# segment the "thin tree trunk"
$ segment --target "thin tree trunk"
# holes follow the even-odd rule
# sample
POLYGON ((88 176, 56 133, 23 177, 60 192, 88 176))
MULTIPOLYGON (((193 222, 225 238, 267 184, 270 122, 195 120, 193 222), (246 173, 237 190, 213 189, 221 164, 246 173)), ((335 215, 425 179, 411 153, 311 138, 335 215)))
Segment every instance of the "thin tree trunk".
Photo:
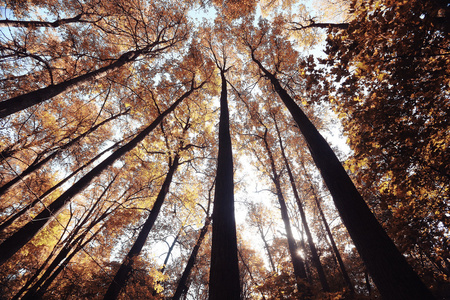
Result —
POLYGON ((0 27, 17 27, 30 28, 47 27, 51 27, 55 28, 65 24, 81 22, 86 23, 86 22, 90 22, 92 21, 85 20, 81 20, 81 17, 85 14, 81 13, 71 18, 69 18, 59 19, 53 22, 43 21, 30 21, 10 20, 6 19, 2 20, 0 20, 0 27))
POLYGON ((217 162, 217 168, 213 215, 212 242, 209 293, 209 299, 214 300, 235 300, 240 299, 240 282, 237 252, 236 227, 235 223, 234 202, 233 163, 232 152, 232 147, 229 126, 229 114, 227 100, 227 84, 225 76, 225 70, 221 68, 222 89, 220 99, 219 145, 219 150, 217 162))
POLYGON ((49 195, 54 191, 65 183, 69 180, 74 176, 94 162, 106 153, 110 151, 119 146, 121 142, 118 142, 101 152, 82 166, 73 172, 68 176, 46 191, 41 195, 34 200, 29 204, 3 222, 0 226, 0 232, 4 231, 8 227, 16 220, 25 214, 29 210, 42 201, 49 195))
POLYGON ((301 161, 301 165, 303 169, 309 185, 311 191, 323 223, 331 244, 334 253, 344 279, 351 293, 354 293, 354 288, 349 276, 346 268, 338 249, 330 228, 326 219, 320 203, 320 201, 313 186, 309 176, 306 171, 305 165, 301 161))
POLYGON ((301 201, 298 192, 294 177, 292 173, 290 165, 288 160, 286 156, 280 133, 277 123, 274 116, 275 126, 277 133, 281 152, 288 174, 292 188, 294 196, 296 200, 300 213, 302 222, 307 238, 309 246, 311 253, 313 263, 318 273, 321 284, 323 291, 328 292, 330 291, 329 285, 324 272, 323 267, 320 261, 320 258, 317 252, 311 233, 309 226, 306 219, 306 215, 301 201))
POLYGON ((370 283, 369 274, 367 270, 367 268, 364 273, 365 277, 365 283, 368 293, 369 297, 371 296, 372 292, 371 284, 370 283))
POLYGON ((180 230, 172 243, 169 248, 166 256, 162 266, 159 271, 163 274, 167 265, 168 261, 169 260, 173 250, 175 246, 178 241, 179 235, 181 234, 181 230, 180 230))
POLYGON ((126 113, 125 111, 121 113, 114 116, 104 120, 70 141, 63 145, 59 147, 46 157, 39 161, 35 161, 29 166, 20 174, 19 174, 8 182, 0 187, 0 198, 12 187, 20 181, 25 179, 34 172, 38 170, 58 155, 62 151, 68 148, 77 143, 85 137, 103 125, 109 122, 126 113))
POLYGON ((188 287, 186 284, 193 267, 194 267, 197 256, 199 250, 210 225, 210 219, 211 218, 207 217, 204 225, 200 231, 200 233, 196 243, 192 251, 188 261, 181 277, 177 285, 177 288, 171 300, 180 300, 181 296, 187 293, 188 287))
POLYGON ((156 128, 166 115, 173 111, 176 107, 196 89, 200 88, 203 84, 196 88, 192 85, 191 89, 185 93, 178 99, 165 111, 159 116, 147 127, 128 143, 118 149, 102 162, 94 168, 79 180, 40 213, 31 221, 26 224, 15 233, 4 241, 0 246, 0 266, 6 261, 19 250, 50 222, 52 218, 58 214, 72 198, 88 186, 93 179, 99 175, 117 160, 133 149, 155 128, 156 128))
MULTIPOLYGON (((164 261, 162 266, 159 270, 163 275, 169 259, 175 246, 182 231, 182 227, 178 232, 171 245, 170 245, 164 261)), ((154 288, 152 292, 152 296, 156 296, 158 293, 156 289, 154 288)), ((159 285, 161 282, 159 279, 156 283, 156 285, 159 285)))
POLYGON ((271 150, 269 145, 267 141, 267 127, 264 133, 263 142, 270 161, 270 165, 272 173, 271 178, 275 186, 281 213, 287 236, 288 245, 291 258, 293 266, 295 276, 299 291, 303 291, 304 287, 300 280, 307 278, 305 265, 302 259, 298 253, 298 248, 294 239, 291 227, 286 204, 282 190, 279 175, 275 165, 275 161, 271 150))
POLYGON ((14 97, 4 101, 0 102, 0 119, 50 99, 62 93, 67 92, 90 81, 99 79, 116 70, 128 63, 134 61, 141 55, 148 52, 151 49, 162 43, 162 41, 156 41, 142 49, 127 52, 123 54, 114 62, 104 67, 57 84, 48 86, 25 94, 14 97))
POLYGON ((271 82, 275 90, 293 117, 306 141, 314 161, 320 172, 332 196, 340 215, 375 283, 382 296, 386 299, 411 299, 435 299, 402 255, 374 216, 329 145, 301 109, 283 88, 275 76, 262 66, 261 62, 256 59, 252 49, 252 59, 271 82))
POLYGON ((347 30, 349 26, 349 23, 318 23, 311 21, 310 24, 305 25, 301 25, 303 24, 297 22, 293 22, 293 25, 294 23, 296 27, 294 27, 291 29, 297 31, 306 29, 311 28, 334 29, 332 28, 343 30, 347 30))
MULTIPOLYGON (((100 217, 92 221, 79 236, 78 234, 82 228, 88 221, 92 215, 98 204, 110 188, 117 177, 116 175, 113 180, 107 186, 89 210, 84 216, 84 217, 70 233, 66 239, 65 244, 58 254, 47 268, 44 273, 39 279, 27 292, 21 300, 30 299, 37 299, 45 293, 45 289, 41 293, 43 283, 47 280, 58 266, 68 255, 72 249, 81 244, 86 235, 92 228, 109 215, 107 212, 103 213, 100 217)), ((20 296, 28 287, 26 284, 15 296, 12 300, 21 298, 20 296)), ((42 269, 41 268, 33 277, 38 277, 42 269)), ((53 254, 52 253, 46 261, 46 264, 53 254)))
POLYGON ((268 243, 263 232, 263 230, 259 225, 258 227, 258 231, 259 231, 264 244, 264 246, 267 252, 270 264, 274 273, 277 271, 272 257, 268 243))
POLYGON ((82 243, 82 238, 79 244, 74 247, 69 248, 74 250, 68 254, 70 252, 67 252, 68 255, 64 257, 60 256, 61 262, 53 273, 49 273, 47 278, 37 290, 34 294, 30 294, 30 298, 25 298, 29 296, 25 295, 21 300, 27 300, 42 299, 42 298, 51 284, 52 284, 58 275, 62 272, 73 257, 89 243, 93 240, 95 236, 99 233, 104 226, 100 227, 89 239, 82 243))
MULTIPOLYGON (((242 254, 241 251, 240 252, 238 248, 238 253, 242 263, 246 269, 250 277, 251 281, 251 283, 255 286, 257 286, 257 283, 253 276, 251 271, 242 254)), ((262 298, 262 300, 266 300, 266 299, 262 291, 260 291, 262 298)))
POLYGON ((104 296, 104 300, 110 300, 117 299, 121 290, 125 285, 133 266, 134 260, 138 257, 157 218, 170 186, 173 176, 179 165, 179 157, 178 152, 170 164, 168 172, 159 192, 152 209, 137 238, 121 265, 110 285, 104 296))

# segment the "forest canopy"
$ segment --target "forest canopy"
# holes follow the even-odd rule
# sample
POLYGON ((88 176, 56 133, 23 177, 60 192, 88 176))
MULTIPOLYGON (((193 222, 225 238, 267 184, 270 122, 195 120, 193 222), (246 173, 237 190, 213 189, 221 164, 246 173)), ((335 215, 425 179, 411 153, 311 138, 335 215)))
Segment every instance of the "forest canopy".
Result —
POLYGON ((169 0, 0 0, 0 299, 380 299, 450 299, 450 172, 448 166, 450 159, 450 4, 445 0, 317 0, 222 0, 173 1, 169 0))

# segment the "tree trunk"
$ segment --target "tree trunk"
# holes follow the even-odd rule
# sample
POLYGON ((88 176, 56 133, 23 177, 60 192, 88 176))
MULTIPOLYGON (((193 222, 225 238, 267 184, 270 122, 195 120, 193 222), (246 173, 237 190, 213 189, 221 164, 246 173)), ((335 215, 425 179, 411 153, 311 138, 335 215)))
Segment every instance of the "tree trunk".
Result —
POLYGON ((299 196, 294 177, 292 173, 290 165, 288 160, 286 156, 280 133, 276 120, 274 119, 280 146, 281 153, 286 167, 292 188, 294 196, 298 205, 301 217, 302 222, 307 238, 312 257, 312 261, 318 273, 321 284, 323 291, 328 292, 330 291, 329 285, 325 275, 325 273, 315 246, 308 223, 307 224, 306 215, 302 203, 299 196))
POLYGON ((209 299, 214 300, 235 300, 240 299, 240 290, 239 269, 237 253, 236 226, 235 224, 234 203, 233 161, 232 154, 232 148, 229 127, 229 116, 227 100, 227 84, 225 76, 225 70, 221 68, 222 89, 220 99, 219 147, 213 213, 212 242, 209 293, 209 299))
POLYGON ((51 160, 57 156, 60 152, 68 148, 77 143, 82 139, 97 129, 101 126, 111 121, 126 113, 124 112, 121 113, 107 119, 92 127, 88 130, 65 144, 59 147, 46 157, 39 161, 34 162, 29 166, 20 174, 2 186, 0 188, 0 198, 12 187, 20 181, 25 179, 34 172, 38 170, 51 160))
POLYGON ((55 265, 56 269, 54 269, 53 273, 43 274, 46 275, 46 280, 36 289, 34 293, 27 294, 20 300, 27 300, 42 299, 47 290, 54 281, 58 275, 62 272, 73 257, 89 243, 90 243, 103 227, 98 230, 87 240, 81 244, 81 239, 79 244, 74 248, 73 246, 69 249, 74 251, 70 252, 67 252, 68 255, 59 257, 60 261, 59 266, 55 265))
MULTIPOLYGON (((105 212, 97 218, 91 221, 81 234, 77 235, 83 227, 88 221, 92 215, 98 204, 112 185, 116 178, 115 176, 114 178, 103 191, 89 210, 70 233, 65 240, 65 244, 37 282, 29 289, 27 285, 22 288, 15 296, 12 300, 19 299, 21 294, 28 289, 27 293, 21 298, 22 300, 29 299, 40 299, 47 289, 43 287, 48 279, 57 277, 51 275, 55 270, 74 248, 80 245, 86 236, 94 226, 107 217, 110 213, 105 212)), ((40 268, 33 277, 38 277, 43 268, 40 268)), ((45 263, 47 264, 54 252, 51 253, 45 263)), ((47 286, 51 284, 50 281, 47 286)), ((65 235, 63 234, 61 238, 65 235)), ((31 281, 28 285, 32 283, 31 281)))
MULTIPOLYGON (((183 228, 181 228, 178 232, 171 245, 170 245, 164 261, 162 266, 159 270, 163 275, 164 273, 164 272, 173 250, 176 244, 181 233, 183 228)), ((152 296, 156 296, 158 293, 156 289, 154 288, 152 292, 152 296)), ((159 285, 161 282, 159 279, 156 283, 156 285, 159 285)))
POLYGON ((287 208, 281 186, 280 178, 277 169, 276 171, 275 161, 271 150, 269 145, 267 141, 267 129, 266 127, 263 139, 264 145, 270 161, 270 166, 272 173, 271 178, 274 184, 276 189, 276 193, 280 207, 281 214, 283 222, 285 227, 287 238, 289 250, 296 280, 299 291, 303 291, 304 287, 300 280, 307 278, 305 265, 302 259, 298 253, 298 248, 294 239, 291 227, 288 213, 287 208))
MULTIPOLYGON (((190 90, 185 93, 178 99, 165 111, 159 116, 147 127, 128 143, 118 149, 102 162, 95 167, 73 185, 40 213, 31 221, 26 224, 15 233, 4 241, 0 246, 0 266, 5 262, 30 240, 51 221, 52 217, 56 216, 65 206, 76 195, 89 185, 94 178, 99 175, 117 160, 130 151, 142 141, 164 118, 168 114, 174 110, 178 104, 182 102, 186 98, 196 89, 192 86, 190 90)), ((197 88, 201 88, 202 84, 197 88)))
POLYGON ((134 261, 138 257, 157 218, 170 186, 173 176, 179 165, 179 156, 177 153, 170 164, 168 172, 159 192, 152 209, 137 238, 121 265, 104 296, 104 299, 111 300, 117 298, 121 290, 125 285, 133 266, 134 261))
POLYGON ((85 14, 81 13, 74 17, 70 18, 59 19, 53 22, 41 21, 30 21, 10 20, 6 19, 2 20, 0 20, 0 27, 17 27, 30 28, 47 27, 51 27, 55 28, 65 24, 80 22, 90 22, 92 21, 82 20, 81 21, 81 17, 85 14))
POLYGON ((193 267, 194 267, 196 258, 201 245, 208 230, 210 223, 210 219, 211 218, 207 217, 204 225, 200 231, 200 233, 196 243, 192 251, 188 261, 181 277, 178 283, 177 288, 171 300, 180 300, 181 296, 187 293, 188 288, 186 284, 193 267))
POLYGON ((325 228, 327 234, 329 238, 331 245, 339 266, 344 279, 351 293, 354 293, 354 288, 347 271, 344 263, 341 256, 336 244, 330 228, 326 219, 320 203, 320 201, 310 180, 309 176, 306 172, 306 168, 304 166, 302 161, 301 164, 303 168, 307 179, 317 207, 325 228))
POLYGON ((321 174, 332 196, 341 217, 352 239, 381 294, 386 299, 411 299, 435 299, 396 247, 374 216, 329 145, 304 113, 281 85, 277 78, 262 66, 261 62, 255 58, 252 50, 252 59, 271 82, 275 90, 293 117, 306 141, 313 159, 321 174))
POLYGON ((0 119, 50 99, 64 92, 67 92, 90 81, 99 79, 118 69, 124 65, 137 59, 141 55, 148 52, 151 49, 159 44, 164 43, 161 41, 156 41, 142 49, 127 52, 123 54, 114 62, 104 67, 57 84, 48 86, 25 94, 14 97, 4 101, 0 102, 0 119))
POLYGON ((274 263, 273 260, 268 243, 263 232, 263 229, 259 226, 258 225, 258 230, 260 234, 264 244, 264 246, 267 252, 269 260, 272 270, 275 273, 277 271, 274 263))

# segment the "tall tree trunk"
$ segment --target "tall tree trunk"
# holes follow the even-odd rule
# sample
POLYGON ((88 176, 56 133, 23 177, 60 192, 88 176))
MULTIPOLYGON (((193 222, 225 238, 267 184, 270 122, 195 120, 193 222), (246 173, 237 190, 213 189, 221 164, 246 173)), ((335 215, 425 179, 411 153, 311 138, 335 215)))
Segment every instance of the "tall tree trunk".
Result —
POLYGON ((81 171, 97 160, 106 153, 110 151, 119 146, 121 142, 118 142, 104 150, 98 154, 93 158, 73 172, 68 176, 46 191, 34 200, 28 205, 23 208, 7 219, 0 225, 0 232, 4 231, 8 227, 16 220, 25 214, 28 210, 32 208, 40 202, 42 201, 49 195, 81 171))
POLYGON ((177 285, 177 288, 171 300, 180 300, 181 296, 187 293, 188 288, 186 284, 189 276, 195 264, 196 258, 199 250, 210 225, 210 219, 211 218, 207 217, 204 225, 200 231, 200 233, 196 243, 192 251, 188 261, 181 277, 177 285))
POLYGON ((222 89, 220 99, 219 147, 213 213, 212 242, 209 293, 209 299, 214 300, 233 300, 240 299, 240 290, 239 269, 237 253, 236 227, 235 223, 234 200, 233 165, 231 138, 229 128, 229 114, 227 100, 227 84, 225 76, 225 70, 221 68, 222 89))
POLYGON ((40 286, 36 287, 36 289, 24 295, 24 297, 20 300, 27 300, 42 299, 47 290, 54 281, 59 274, 64 270, 67 265, 75 255, 94 239, 97 234, 101 231, 104 226, 103 226, 90 236, 86 241, 82 242, 83 238, 87 235, 84 234, 82 238, 78 240, 78 245, 74 244, 67 248, 74 251, 70 252, 70 251, 65 252, 66 256, 62 255, 58 257, 59 265, 55 264, 52 268, 49 267, 50 272, 47 274, 44 273, 45 280, 40 281, 40 286))
POLYGON ((0 102, 0 119, 50 99, 62 93, 67 92, 90 81, 99 79, 120 68, 126 64, 135 60, 143 54, 148 53, 151 49, 164 42, 158 40, 142 49, 127 52, 123 54, 114 62, 104 67, 57 84, 48 86, 25 94, 14 97, 4 101, 0 102))
POLYGON ((288 160, 286 156, 280 133, 275 117, 274 118, 275 126, 277 133, 280 146, 281 153, 286 167, 293 192, 295 198, 300 212, 302 222, 307 238, 312 257, 312 261, 318 273, 321 284, 323 291, 328 292, 330 291, 329 285, 324 272, 323 267, 320 261, 320 258, 317 252, 311 233, 309 226, 306 219, 306 215, 304 210, 303 205, 300 199, 294 177, 288 160))
POLYGON ((259 226, 258 225, 258 230, 260 234, 264 244, 264 246, 267 252, 269 260, 272 270, 275 273, 277 271, 274 263, 270 249, 262 228, 259 226))
MULTIPOLYGON (((81 234, 78 234, 91 218, 94 211, 97 208, 98 204, 112 185, 117 177, 116 175, 113 180, 108 185, 100 195, 95 202, 84 216, 76 225, 72 231, 70 232, 65 240, 64 245, 40 278, 29 290, 28 287, 32 282, 22 288, 15 296, 12 300, 20 298, 20 295, 28 289, 27 293, 21 298, 22 300, 29 299, 37 299, 45 293, 45 289, 41 292, 43 283, 50 277, 54 271, 60 264, 77 245, 80 245, 86 236, 94 226, 107 217, 110 213, 105 212, 97 218, 91 221, 81 234)), ((49 256, 45 263, 46 265, 55 252, 53 251, 49 256)), ((37 278, 42 270, 42 268, 32 276, 37 278)), ((64 235, 64 233, 62 233, 61 240, 64 235)), ((55 247, 58 247, 59 241, 55 247)))
POLYGON ((105 294, 104 299, 111 300, 117 298, 121 290, 125 285, 133 266, 134 260, 138 257, 157 218, 170 186, 173 176, 179 165, 179 157, 178 152, 170 164, 168 172, 150 213, 137 238, 121 265, 105 294))
MULTIPOLYGON (((164 274, 168 261, 169 260, 173 250, 178 240, 183 228, 181 228, 178 232, 169 248, 162 266, 159 270, 162 274, 164 274)), ((152 296, 156 296, 158 294, 157 289, 154 288, 152 292, 152 296)), ((159 279, 156 283, 156 285, 159 285, 161 282, 159 279)))
MULTIPOLYGON (((257 283, 253 276, 252 272, 244 258, 244 257, 239 249, 238 248, 238 253, 240 258, 243 265, 247 271, 250 277, 251 281, 251 283, 254 285, 252 286, 257 286, 257 283)), ((262 300, 266 300, 266 299, 262 291, 260 291, 262 298, 262 300)))
POLYGON ((305 266, 303 260, 298 253, 298 248, 293 235, 287 208, 281 186, 280 177, 277 170, 275 165, 275 161, 271 150, 269 145, 267 141, 267 133, 268 131, 266 127, 263 138, 264 145, 270 161, 270 166, 272 173, 271 179, 274 184, 276 189, 276 193, 280 207, 281 214, 282 218, 285 228, 287 237, 288 245, 295 276, 299 291, 303 291, 304 287, 300 280, 307 278, 305 266))
POLYGON ((67 18, 59 19, 55 21, 51 22, 45 21, 29 21, 13 20, 3 19, 5 20, 0 20, 0 27, 19 27, 30 28, 47 27, 51 27, 55 28, 65 24, 81 22, 87 23, 92 21, 85 20, 81 20, 81 17, 85 14, 81 13, 71 18, 67 18))
POLYGON ((4 241, 0 246, 0 266, 5 262, 30 240, 51 221, 52 217, 56 216, 72 198, 88 186, 93 179, 99 175, 117 160, 130 151, 136 146, 163 120, 165 116, 171 112, 186 98, 196 89, 200 88, 203 84, 196 88, 192 85, 191 89, 185 93, 178 99, 165 111, 159 116, 147 127, 143 130, 134 138, 129 142, 118 149, 102 162, 94 168, 79 180, 34 218, 15 233, 4 241))
POLYGON ((321 206, 319 198, 315 190, 310 178, 302 161, 300 163, 304 171, 305 177, 307 180, 312 194, 320 215, 332 247, 334 253, 341 271, 343 277, 351 293, 354 293, 354 288, 349 276, 346 268, 338 249, 330 228, 327 221, 324 213, 321 206))
POLYGON ((4 185, 0 187, 0 198, 12 187, 20 181, 25 179, 34 172, 38 170, 58 155, 62 151, 69 148, 77 143, 85 137, 103 125, 109 122, 126 113, 125 111, 121 113, 104 120, 65 144, 59 147, 50 154, 44 158, 40 160, 39 154, 37 159, 20 174, 19 174, 4 185))
POLYGON ((275 76, 262 66, 261 62, 256 59, 252 49, 252 59, 269 80, 294 119, 306 141, 314 161, 320 172, 332 196, 341 217, 352 239, 381 294, 386 299, 435 299, 402 255, 374 216, 329 145, 304 113, 281 85, 275 76))

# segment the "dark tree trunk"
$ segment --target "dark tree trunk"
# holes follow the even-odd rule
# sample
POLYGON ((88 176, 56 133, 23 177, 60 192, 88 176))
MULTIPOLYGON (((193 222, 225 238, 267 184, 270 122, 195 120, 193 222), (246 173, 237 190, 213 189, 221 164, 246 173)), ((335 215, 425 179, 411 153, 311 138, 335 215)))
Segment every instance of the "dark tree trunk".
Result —
POLYGON ((110 300, 117 299, 122 288, 124 287, 132 269, 134 261, 139 255, 158 216, 161 208, 169 189, 173 176, 179 165, 179 156, 177 153, 170 164, 169 169, 163 184, 153 205, 152 209, 137 238, 121 265, 105 294, 104 299, 110 300))
POLYGON ((81 17, 85 14, 80 13, 74 17, 70 18, 59 19, 53 22, 41 21, 29 21, 11 20, 3 19, 5 20, 0 20, 0 27, 19 27, 30 28, 47 27, 51 27, 55 28, 65 24, 80 22, 90 22, 92 21, 82 20, 81 21, 81 17))
POLYGON ((275 90, 293 117, 306 141, 314 161, 320 172, 332 196, 340 216, 348 230, 352 239, 382 296, 386 299, 411 299, 435 299, 402 255, 374 216, 329 145, 304 113, 281 85, 277 78, 262 66, 261 62, 256 59, 252 50, 252 59, 271 82, 275 90))
POLYGON ((4 241, 0 246, 0 266, 5 262, 20 249, 51 221, 52 217, 57 215, 65 206, 76 195, 89 185, 92 180, 99 175, 117 160, 130 151, 142 141, 152 130, 158 126, 165 116, 174 110, 178 104, 182 102, 186 98, 196 89, 193 87, 178 99, 165 111, 159 116, 147 127, 128 143, 118 149, 107 158, 95 167, 73 185, 53 202, 49 205, 31 221, 26 224, 15 233, 4 241))
POLYGON ((320 201, 310 180, 309 176, 306 172, 306 168, 304 166, 302 161, 301 164, 303 168, 314 199, 317 207, 325 228, 327 234, 329 239, 338 264, 344 279, 351 293, 354 293, 354 288, 347 271, 344 263, 340 254, 330 228, 326 219, 320 203, 320 201))
POLYGON ((85 137, 103 125, 126 113, 125 112, 118 114, 107 119, 92 127, 88 130, 65 144, 59 147, 50 154, 39 161, 39 157, 29 166, 20 174, 2 186, 0 188, 0 198, 12 187, 20 181, 25 179, 34 172, 38 170, 58 155, 62 151, 69 148, 77 143, 85 137))
POLYGON ((372 291, 372 290, 370 282, 369 274, 367 270, 364 271, 365 282, 369 297, 370 295, 371 297, 372 291))
POLYGON ((302 30, 310 28, 335 29, 346 30, 347 30, 349 26, 349 23, 318 23, 311 21, 310 24, 305 25, 299 24, 301 23, 294 22, 295 26, 291 29, 298 31, 298 30, 302 30))
POLYGON ((90 81, 99 79, 120 68, 126 64, 135 60, 140 56, 148 52, 153 48, 164 42, 160 41, 155 41, 155 42, 142 49, 127 52, 123 54, 114 62, 104 67, 57 84, 48 86, 25 94, 14 97, 4 101, 0 102, 0 119, 50 99, 62 93, 67 92, 90 81))
POLYGON ((318 273, 319 277, 322 287, 323 291, 328 292, 330 291, 329 285, 324 272, 323 267, 320 261, 320 258, 317 252, 311 233, 309 226, 306 219, 306 215, 304 210, 303 205, 300 199, 294 177, 292 173, 290 165, 288 160, 286 156, 280 133, 276 120, 274 119, 280 146, 281 153, 288 173, 289 178, 292 188, 294 196, 298 205, 303 225, 307 238, 312 257, 312 261, 318 273))
POLYGON ((195 264, 196 258, 199 250, 210 225, 210 219, 211 218, 207 217, 204 225, 200 231, 200 233, 196 243, 192 251, 188 261, 181 277, 178 283, 177 288, 171 300, 180 300, 181 296, 186 294, 188 289, 187 282, 189 276, 195 264))
MULTIPOLYGON (((181 233, 181 229, 175 238, 173 242, 172 243, 169 248, 166 256, 162 266, 159 271, 162 273, 164 273, 166 267, 169 259, 175 246, 178 241, 179 236, 181 233)), ((158 283, 160 283, 159 281, 158 283)))
POLYGON ((235 300, 240 299, 240 290, 239 269, 237 253, 236 227, 235 223, 234 198, 233 166, 232 149, 229 127, 229 116, 227 100, 227 84, 225 76, 225 72, 222 68, 221 72, 222 88, 220 99, 219 147, 213 213, 212 242, 209 293, 209 299, 214 300, 235 300))
POLYGON ((82 166, 73 172, 68 176, 49 189, 22 209, 11 216, 0 225, 0 232, 2 232, 16 220, 25 214, 28 210, 32 208, 40 202, 42 201, 49 195, 82 170, 84 169, 94 162, 106 153, 110 151, 119 146, 120 142, 118 142, 101 152, 82 166))
POLYGON ((271 150, 269 145, 267 141, 267 129, 266 127, 263 139, 264 145, 270 161, 270 166, 272 173, 271 178, 275 186, 278 200, 280 207, 281 214, 282 218, 285 228, 287 237, 288 245, 295 276, 299 291, 303 291, 304 287, 300 280, 307 278, 305 265, 302 259, 298 253, 298 248, 293 235, 287 208, 281 186, 280 178, 277 170, 275 165, 275 161, 271 150))
MULTIPOLYGON (((27 300, 42 299, 47 290, 54 281, 58 275, 62 272, 73 257, 89 243, 94 239, 96 235, 100 232, 101 228, 95 232, 90 238, 83 243, 81 238, 78 245, 69 247, 69 250, 74 250, 71 252, 69 251, 65 252, 66 256, 62 255, 58 257, 60 265, 55 265, 52 269, 53 272, 49 272, 48 274, 44 274, 46 279, 41 281, 41 285, 34 290, 33 289, 33 293, 28 293, 20 300, 27 300)), ((83 238, 86 237, 84 233, 83 238)))
MULTIPOLYGON (((173 250, 178 240, 183 228, 181 228, 178 232, 171 245, 170 245, 164 261, 162 266, 159 270, 163 275, 168 262, 168 260, 169 260, 173 250)), ((152 296, 156 296, 158 293, 156 289, 153 289, 152 294, 152 296)), ((155 285, 158 285, 162 282, 158 280, 155 285)))
MULTIPOLYGON (((67 257, 70 252, 82 243, 87 234, 92 228, 109 215, 109 213, 105 212, 97 218, 90 222, 80 235, 77 234, 83 229, 83 226, 88 222, 92 215, 98 204, 112 185, 116 178, 115 176, 114 178, 103 191, 81 221, 77 225, 70 233, 66 239, 65 244, 39 279, 29 290, 28 287, 34 280, 34 279, 22 288, 15 296, 12 300, 20 298, 20 295, 28 289, 27 293, 21 298, 22 300, 29 299, 29 300, 36 299, 40 299, 47 289, 43 287, 50 278, 55 278, 56 276, 53 277, 52 274, 62 261, 67 257)), ((51 253, 43 266, 44 267, 48 262, 55 252, 51 253)), ((43 268, 40 268, 33 277, 38 277, 43 268)), ((56 248, 58 246, 59 242, 55 247, 56 248)), ((51 284, 50 281, 47 286, 51 284)))

